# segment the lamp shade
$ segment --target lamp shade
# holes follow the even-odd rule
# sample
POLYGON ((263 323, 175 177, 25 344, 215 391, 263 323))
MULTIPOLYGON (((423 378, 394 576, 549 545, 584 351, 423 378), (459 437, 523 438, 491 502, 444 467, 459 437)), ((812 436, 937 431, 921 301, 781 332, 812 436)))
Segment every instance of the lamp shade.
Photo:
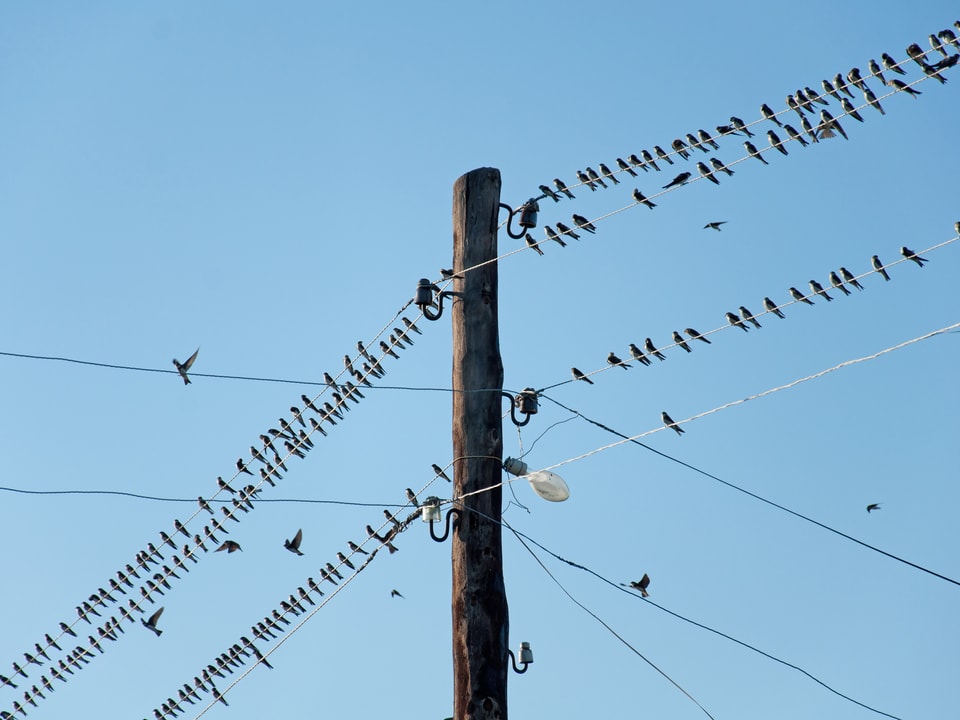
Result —
POLYGON ((571 494, 565 481, 558 475, 552 472, 544 470, 540 470, 530 474, 527 478, 532 488, 538 495, 546 500, 553 502, 561 502, 567 500, 571 494))

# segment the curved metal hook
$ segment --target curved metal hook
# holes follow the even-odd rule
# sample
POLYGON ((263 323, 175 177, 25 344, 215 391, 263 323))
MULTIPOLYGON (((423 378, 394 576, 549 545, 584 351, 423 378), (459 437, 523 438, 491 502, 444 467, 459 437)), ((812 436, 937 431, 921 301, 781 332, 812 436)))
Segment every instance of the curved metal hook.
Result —
POLYGON ((499 207, 507 210, 509 214, 506 227, 506 230, 509 236, 514 239, 522 239, 525 235, 525 229, 521 229, 520 234, 515 234, 512 230, 512 223, 514 216, 522 210, 522 207, 514 211, 509 205, 502 203, 499 203, 499 207))
POLYGON ((511 405, 510 413, 512 422, 518 427, 523 427, 529 423, 532 415, 526 415, 523 421, 518 420, 516 415, 517 405, 516 399, 513 396, 506 392, 501 392, 502 396, 508 399, 511 405))
POLYGON ((444 542, 447 538, 449 534, 451 525, 450 520, 451 515, 456 514, 458 524, 462 515, 460 510, 456 508, 452 508, 445 514, 445 529, 443 535, 439 537, 434 533, 434 523, 431 519, 429 523, 430 534, 432 539, 437 542, 444 542))
POLYGON ((529 663, 520 663, 524 667, 520 670, 517 665, 516 658, 512 650, 508 649, 507 653, 511 661, 514 671, 518 674, 522 674, 526 672, 529 666, 529 663))
POLYGON ((439 320, 443 312, 443 301, 444 297, 451 294, 449 291, 440 291, 438 286, 427 279, 422 279, 418 282, 417 293, 414 300, 415 304, 419 307, 425 318, 431 321, 439 320), (438 308, 435 312, 433 305, 435 294, 437 299, 438 308))

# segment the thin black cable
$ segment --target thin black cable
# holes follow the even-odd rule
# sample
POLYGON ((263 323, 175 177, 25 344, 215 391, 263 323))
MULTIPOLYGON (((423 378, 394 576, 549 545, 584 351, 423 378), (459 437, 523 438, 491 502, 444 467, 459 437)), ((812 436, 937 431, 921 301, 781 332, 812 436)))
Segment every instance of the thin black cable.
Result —
POLYGON ((765 498, 759 495, 720 478, 704 470, 678 459, 617 431, 599 422, 587 417, 578 411, 568 407, 552 398, 541 393, 540 396, 554 403, 565 410, 606 431, 640 446, 664 458, 705 476, 735 490, 780 510, 817 526, 841 537, 892 559, 960 587, 960 581, 956 580, 869 544, 834 528, 765 498))
MULTIPOLYGON (((869 706, 837 690, 802 668, 768 653, 752 645, 702 623, 698 622, 645 598, 641 597, 585 566, 564 558, 529 536, 511 527, 504 520, 497 523, 503 525, 520 538, 524 538, 559 561, 590 574, 619 591, 637 597, 652 606, 683 621, 720 636, 801 673, 836 695, 866 709, 894 720, 903 720, 898 717, 869 706)), ((485 514, 471 508, 466 508, 492 522, 498 522, 485 514)))

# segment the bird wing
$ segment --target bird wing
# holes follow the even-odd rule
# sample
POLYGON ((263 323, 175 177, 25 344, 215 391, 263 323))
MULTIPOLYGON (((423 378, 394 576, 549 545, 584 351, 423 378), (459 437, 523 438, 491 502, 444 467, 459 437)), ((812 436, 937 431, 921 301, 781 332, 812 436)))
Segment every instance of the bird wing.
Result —
POLYGON ((164 607, 161 607, 152 615, 148 618, 147 624, 155 627, 158 621, 164 610, 164 607))
POLYGON ((298 529, 298 531, 291 542, 291 546, 295 549, 299 549, 302 539, 302 529, 298 529))
POLYGON ((649 575, 645 573, 642 577, 638 584, 642 589, 646 589, 650 584, 650 580, 649 575))
POLYGON ((188 371, 196 359, 199 351, 199 347, 181 366, 184 371, 188 371))

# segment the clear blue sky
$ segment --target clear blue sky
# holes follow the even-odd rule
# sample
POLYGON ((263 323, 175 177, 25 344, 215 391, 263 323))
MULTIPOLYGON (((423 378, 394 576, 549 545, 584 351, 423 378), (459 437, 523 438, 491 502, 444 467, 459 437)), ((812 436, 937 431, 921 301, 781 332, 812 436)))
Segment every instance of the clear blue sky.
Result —
MULTIPOLYGON (((5 251, 1 350, 169 370, 200 346, 194 372, 318 381, 379 330, 412 295, 417 281, 451 265, 451 188, 458 175, 484 165, 502 170, 504 203, 519 204, 556 176, 576 184, 575 173, 740 117, 755 120, 764 101, 779 111, 787 94, 890 52, 894 58, 960 18, 954 3, 807 3, 802 5, 687 3, 378 3, 333 8, 322 3, 6 3, 0 11, 0 233, 5 251)), ((759 314, 764 295, 780 302, 841 266, 864 274, 874 253, 893 263, 902 244, 919 251, 950 239, 957 219, 957 70, 946 85, 924 80, 918 99, 899 94, 841 124, 850 136, 738 163, 718 187, 701 181, 600 222, 595 236, 500 262, 501 343, 507 388, 544 387, 605 366, 606 353, 649 338, 665 347, 674 329, 717 329, 742 304, 759 314), (720 234, 701 227, 725 219, 720 234)), ((859 701, 901 718, 946 718, 956 713, 958 587, 872 552, 631 444, 559 468, 573 495, 565 504, 545 503, 522 481, 504 518, 546 547, 618 584, 650 573, 652 601, 797 665, 859 701)), ((655 449, 948 577, 960 579, 957 549, 957 335, 949 333, 780 393, 644 438, 655 449)), ((137 624, 28 716, 143 718, 231 644, 372 523, 451 460, 449 393, 376 389, 265 497, 375 503, 373 507, 265 502, 229 530, 244 552, 206 556, 166 594, 159 639, 137 624), (304 530, 302 559, 282 550, 298 527, 304 530)), ((5 379, 0 425, 5 487, 39 490, 112 490, 171 498, 210 496, 251 444, 315 386, 199 378, 186 388, 177 377, 0 356, 5 379)), ((435 544, 418 521, 292 638, 205 717, 446 718, 452 713, 449 545, 435 544)), ((960 321, 960 243, 934 251, 923 270, 908 262, 863 279, 864 291, 761 317, 762 330, 724 330, 689 354, 669 348, 666 361, 556 387, 547 395, 627 435, 657 429, 663 409, 679 420, 960 321)), ((75 613, 73 609, 195 505, 96 495, 39 496, 0 492, 0 542, 4 550, 0 673, 75 613)), ((511 648, 530 641, 537 659, 527 674, 509 678, 511 717, 638 716, 693 719, 703 712, 563 595, 513 536, 504 534, 511 648)), ((879 718, 781 665, 669 615, 541 553, 544 562, 570 592, 697 699, 717 719, 879 718)), ((576 419, 546 400, 521 440, 530 466, 551 466, 617 439, 576 419)), ((387 367, 390 386, 450 387, 450 327, 446 315, 387 367)), ((693 161, 564 202, 542 202, 540 224, 599 216, 628 205, 633 186, 651 195, 693 161)), ((0 709, 8 709, 43 672, 34 665, 18 690, 0 687, 0 709)), ((742 138, 726 137, 713 155, 730 162, 743 156, 742 138)), ((507 423, 505 453, 521 453, 517 431, 507 423)), ((522 246, 501 233, 502 253, 522 246)), ((906 81, 923 77, 911 61, 906 81)))

